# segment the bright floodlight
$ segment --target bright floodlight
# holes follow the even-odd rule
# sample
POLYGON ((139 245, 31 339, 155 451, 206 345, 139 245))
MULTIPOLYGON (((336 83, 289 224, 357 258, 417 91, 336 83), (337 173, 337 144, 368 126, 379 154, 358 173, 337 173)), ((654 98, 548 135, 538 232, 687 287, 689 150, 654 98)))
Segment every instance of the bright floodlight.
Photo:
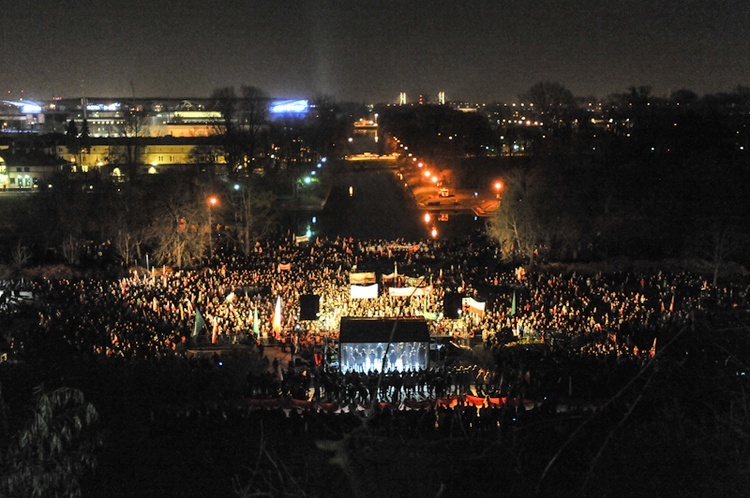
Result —
POLYGON ((283 101, 278 101, 273 103, 270 108, 270 112, 273 114, 305 114, 308 110, 309 104, 307 100, 287 100, 283 101))

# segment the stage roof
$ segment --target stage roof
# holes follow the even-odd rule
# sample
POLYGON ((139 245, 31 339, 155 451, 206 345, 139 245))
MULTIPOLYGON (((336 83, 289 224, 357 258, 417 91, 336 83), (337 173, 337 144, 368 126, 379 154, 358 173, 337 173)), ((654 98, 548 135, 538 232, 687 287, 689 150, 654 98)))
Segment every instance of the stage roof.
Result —
POLYGON ((340 324, 340 334, 339 343, 365 343, 388 342, 395 323, 396 323, 394 342, 429 342, 430 338, 428 325, 424 318, 420 317, 398 318, 400 319, 342 317, 340 324))

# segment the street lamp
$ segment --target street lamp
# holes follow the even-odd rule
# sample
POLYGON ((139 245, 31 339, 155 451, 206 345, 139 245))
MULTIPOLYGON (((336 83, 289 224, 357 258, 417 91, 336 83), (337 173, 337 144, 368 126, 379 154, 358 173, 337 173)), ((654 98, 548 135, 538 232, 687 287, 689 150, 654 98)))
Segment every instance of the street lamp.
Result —
POLYGON ((502 188, 502 183, 499 181, 497 181, 494 185, 496 192, 496 199, 500 199, 500 191, 502 188))
POLYGON ((207 199, 208 211, 208 221, 209 231, 208 235, 209 241, 209 258, 212 258, 212 251, 213 247, 212 234, 213 230, 212 221, 212 208, 217 206, 219 201, 216 196, 211 196, 207 199))

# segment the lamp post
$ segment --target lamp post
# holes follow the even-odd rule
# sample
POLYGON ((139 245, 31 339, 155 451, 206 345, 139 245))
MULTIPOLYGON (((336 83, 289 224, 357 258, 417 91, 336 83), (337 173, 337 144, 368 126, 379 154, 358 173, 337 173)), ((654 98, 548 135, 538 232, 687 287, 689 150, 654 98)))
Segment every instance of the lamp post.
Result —
POLYGON ((207 199, 208 209, 208 223, 209 231, 208 235, 209 243, 209 258, 212 258, 213 247, 212 234, 213 230, 212 219, 212 208, 218 204, 218 198, 215 196, 211 196, 207 199))
POLYGON ((497 181, 494 185, 496 192, 496 199, 500 199, 500 191, 502 188, 502 183, 499 181, 497 181))

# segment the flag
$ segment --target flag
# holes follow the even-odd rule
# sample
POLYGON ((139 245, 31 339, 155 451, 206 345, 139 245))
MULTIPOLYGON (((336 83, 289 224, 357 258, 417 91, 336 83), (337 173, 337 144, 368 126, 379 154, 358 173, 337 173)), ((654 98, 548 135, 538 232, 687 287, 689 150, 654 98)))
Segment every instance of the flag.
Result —
POLYGON ((205 325, 205 321, 200 311, 196 307, 195 314, 195 320, 193 334, 192 332, 191 337, 197 337, 202 329, 205 325))
POLYGON ((273 317, 272 327, 274 332, 279 335, 281 331, 281 300, 280 295, 277 300, 273 317))
POLYGON ((462 299, 462 306, 467 313, 472 313, 479 316, 484 316, 485 306, 486 303, 478 301, 471 297, 462 299))
POLYGON ((258 312, 257 305, 254 309, 253 326, 253 332, 257 338, 260 336, 259 323, 258 312))
POLYGON ((516 312, 517 304, 516 292, 515 291, 513 292, 511 308, 511 313, 510 311, 511 316, 515 316, 516 312))

